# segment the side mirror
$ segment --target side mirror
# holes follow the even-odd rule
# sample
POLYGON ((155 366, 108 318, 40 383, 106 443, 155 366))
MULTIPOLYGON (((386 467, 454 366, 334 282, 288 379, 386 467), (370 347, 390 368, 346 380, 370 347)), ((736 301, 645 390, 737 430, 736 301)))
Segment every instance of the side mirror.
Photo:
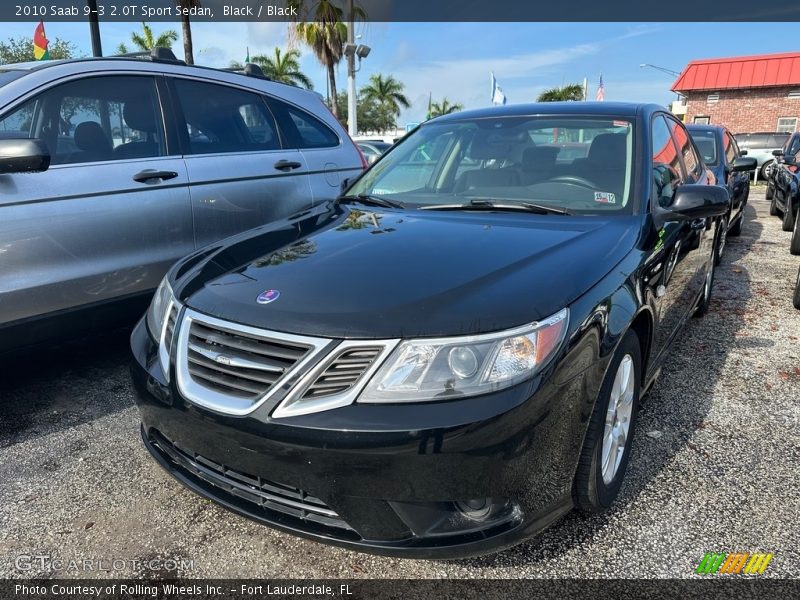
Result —
POLYGON ((757 167, 757 159, 750 157, 743 157, 743 156, 735 159, 731 165, 731 170, 738 172, 743 172, 754 171, 757 167))
POLYGON ((38 139, 0 139, 0 174, 29 173, 46 171, 50 165, 51 158, 47 147, 44 142, 38 139))
POLYGON ((741 156, 745 156, 748 155, 748 150, 741 150, 740 153, 741 156))
POLYGON ((773 150, 772 153, 774 156, 779 157, 783 155, 783 150, 781 149, 775 149, 777 150, 773 150))
POLYGON ((677 188, 672 204, 668 207, 655 209, 654 219, 659 228, 666 221, 682 221, 716 217, 724 214, 729 210, 731 199, 726 187, 715 185, 686 184, 677 188))

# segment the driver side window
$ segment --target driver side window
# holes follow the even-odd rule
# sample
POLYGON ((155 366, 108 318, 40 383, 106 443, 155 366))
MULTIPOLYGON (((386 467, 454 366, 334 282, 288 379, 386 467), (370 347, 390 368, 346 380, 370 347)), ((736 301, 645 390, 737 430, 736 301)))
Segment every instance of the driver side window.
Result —
POLYGON ((652 146, 653 192, 654 200, 660 207, 667 207, 672 204, 676 188, 685 180, 677 148, 673 140, 668 126, 663 117, 659 115, 652 120, 652 146))

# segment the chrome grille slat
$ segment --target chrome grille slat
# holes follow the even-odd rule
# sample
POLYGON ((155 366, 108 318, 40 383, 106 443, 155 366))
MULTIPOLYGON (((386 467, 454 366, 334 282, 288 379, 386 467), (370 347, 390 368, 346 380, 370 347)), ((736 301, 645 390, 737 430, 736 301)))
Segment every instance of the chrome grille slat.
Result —
POLYGON ((239 333, 222 329, 212 329, 200 323, 194 322, 192 335, 200 338, 210 343, 233 348, 255 354, 269 357, 273 359, 282 359, 289 365, 300 359, 307 351, 308 347, 296 347, 245 336, 239 333))
POLYGON ((251 372, 244 369, 234 369, 215 362, 202 355, 194 354, 190 351, 188 358, 190 364, 195 364, 210 369, 219 371, 223 373, 261 383, 272 384, 278 379, 280 373, 271 375, 266 372, 251 372))
POLYGON ((345 350, 335 357, 325 369, 306 390, 301 398, 318 398, 343 393, 355 386, 384 348, 376 346, 350 349, 345 350))
POLYGON ((193 378, 202 380, 217 385, 217 386, 245 392, 253 397, 257 397, 262 391, 262 386, 245 382, 235 377, 195 365, 195 368, 190 367, 190 373, 193 378))
POLYGON ((165 334, 164 344, 167 350, 169 350, 171 346, 172 339, 174 334, 178 311, 178 305, 173 304, 170 309, 165 334))
POLYGON ((235 402, 255 402, 266 394, 276 383, 309 354, 312 346, 271 338, 265 331, 263 336, 251 329, 237 332, 232 325, 219 325, 210 319, 207 323, 198 317, 190 319, 185 334, 181 335, 180 352, 188 377, 201 388, 224 396, 235 402))

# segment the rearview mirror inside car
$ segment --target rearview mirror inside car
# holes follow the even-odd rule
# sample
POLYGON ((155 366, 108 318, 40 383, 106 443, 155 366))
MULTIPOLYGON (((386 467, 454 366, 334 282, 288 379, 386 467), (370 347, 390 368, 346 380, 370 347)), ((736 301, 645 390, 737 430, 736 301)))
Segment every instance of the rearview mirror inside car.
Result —
POLYGON ((738 172, 743 172, 752 171, 757 168, 757 162, 755 158, 741 156, 743 157, 736 158, 731 165, 732 170, 738 172))
POLYGON ((46 171, 50 165, 51 158, 47 146, 40 139, 0 139, 0 174, 27 173, 46 171))

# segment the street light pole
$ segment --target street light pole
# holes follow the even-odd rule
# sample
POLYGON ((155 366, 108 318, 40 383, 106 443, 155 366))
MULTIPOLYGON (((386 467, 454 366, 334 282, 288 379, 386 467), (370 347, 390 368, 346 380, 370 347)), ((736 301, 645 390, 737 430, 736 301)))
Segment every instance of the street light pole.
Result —
POLYGON ((675 77, 677 77, 681 74, 679 72, 666 68, 654 65, 648 63, 644 63, 639 65, 641 69, 642 68, 652 68, 659 71, 666 73, 675 77))
MULTIPOLYGON (((351 137, 357 135, 357 107, 355 71, 355 52, 350 52, 347 57, 348 85, 347 84, 348 107, 348 131, 351 137)), ((355 40, 354 27, 355 29, 354 0, 349 0, 349 19, 347 35, 347 44, 354 44, 355 40)))
POLYGON ((99 26, 97 0, 87 0, 87 6, 89 14, 89 22, 93 56, 96 57, 103 57, 99 26))

